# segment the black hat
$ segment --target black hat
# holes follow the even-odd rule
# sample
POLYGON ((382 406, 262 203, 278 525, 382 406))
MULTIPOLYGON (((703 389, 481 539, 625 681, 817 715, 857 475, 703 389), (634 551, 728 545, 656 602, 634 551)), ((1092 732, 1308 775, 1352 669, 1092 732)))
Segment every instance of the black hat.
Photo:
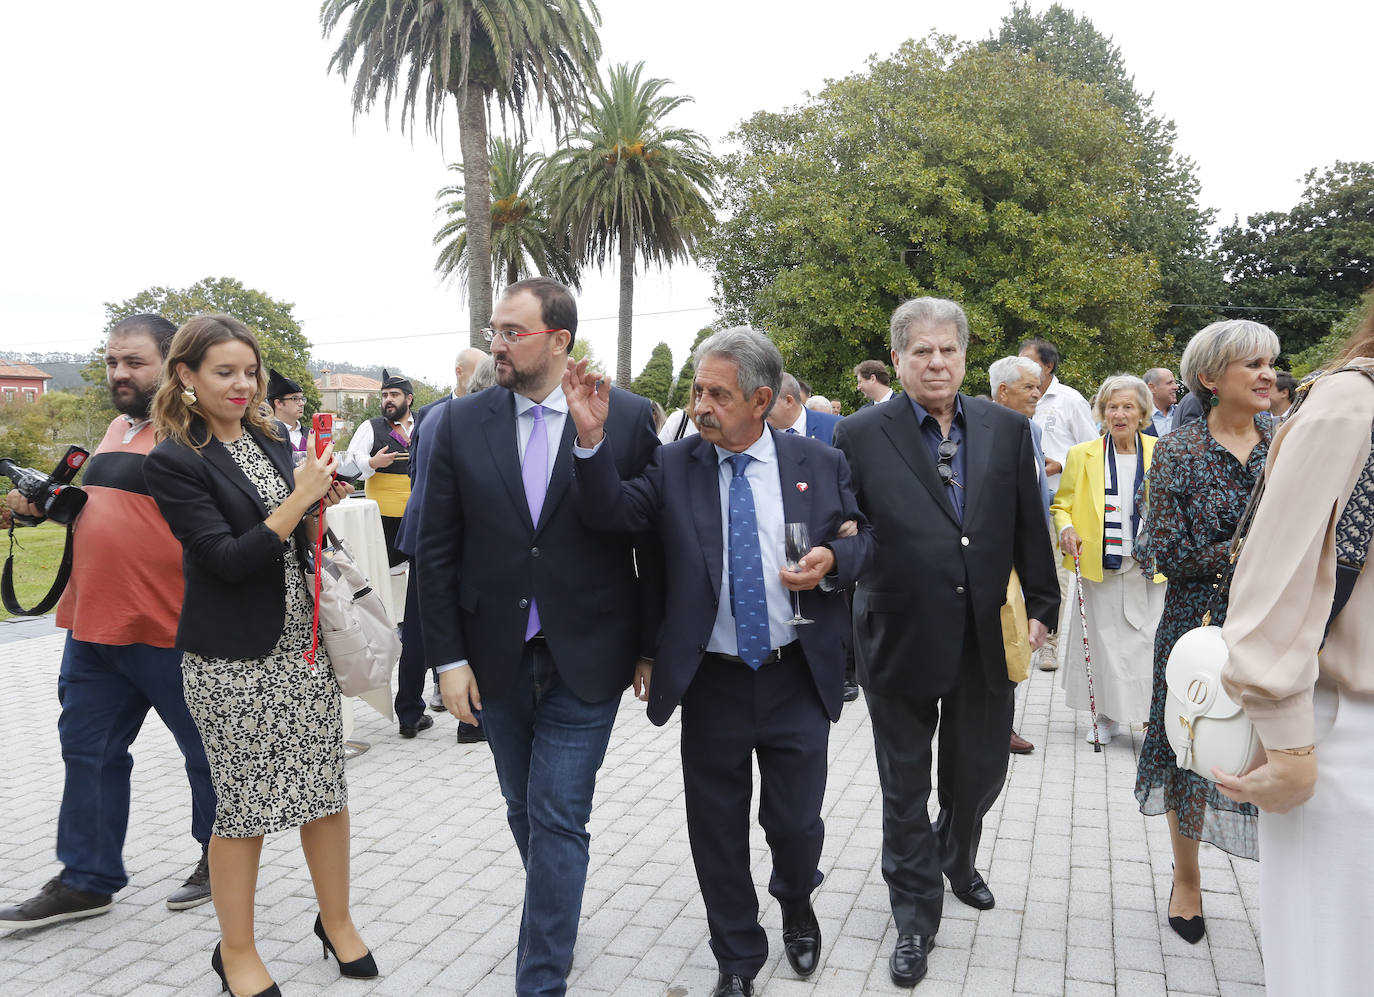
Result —
POLYGON ((399 375, 392 375, 383 367, 382 374, 382 389, 400 389, 406 394, 414 394, 413 386, 409 380, 399 375))
POLYGON ((266 399, 271 402, 291 394, 303 393, 303 389, 299 383, 289 378, 284 376, 274 369, 269 369, 269 376, 266 399))

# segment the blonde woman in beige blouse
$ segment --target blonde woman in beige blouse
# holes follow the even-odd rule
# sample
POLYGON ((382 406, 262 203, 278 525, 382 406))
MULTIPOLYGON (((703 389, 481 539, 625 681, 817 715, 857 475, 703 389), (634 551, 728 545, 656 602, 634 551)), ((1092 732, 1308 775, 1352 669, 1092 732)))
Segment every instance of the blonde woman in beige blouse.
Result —
MULTIPOLYGON (((1244 776, 1215 772, 1222 793, 1260 807, 1261 933, 1269 996, 1367 994, 1374 975, 1374 904, 1374 865, 1369 856, 1369 835, 1374 816, 1374 571, 1363 572, 1323 644, 1323 632, 1332 607, 1336 570, 1334 529, 1369 455, 1374 414, 1374 382, 1359 372, 1331 374, 1318 381, 1296 415, 1276 433, 1266 469, 1266 491, 1235 574, 1224 633, 1231 654, 1223 676, 1228 693, 1243 705, 1268 753, 1266 762, 1244 776)), ((1342 362, 1374 367, 1374 317, 1370 316, 1348 346, 1342 362)))

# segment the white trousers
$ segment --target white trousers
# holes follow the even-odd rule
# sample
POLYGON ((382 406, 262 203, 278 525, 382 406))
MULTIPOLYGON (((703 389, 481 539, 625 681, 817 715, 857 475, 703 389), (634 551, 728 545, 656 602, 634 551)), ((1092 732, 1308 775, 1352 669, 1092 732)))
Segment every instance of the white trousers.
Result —
POLYGON ((1370 844, 1374 813, 1374 696, 1339 691, 1332 684, 1318 683, 1314 700, 1318 776, 1313 799, 1286 814, 1261 813, 1259 825, 1261 871, 1260 914, 1263 957, 1268 997, 1338 997, 1374 993, 1374 857, 1370 844))

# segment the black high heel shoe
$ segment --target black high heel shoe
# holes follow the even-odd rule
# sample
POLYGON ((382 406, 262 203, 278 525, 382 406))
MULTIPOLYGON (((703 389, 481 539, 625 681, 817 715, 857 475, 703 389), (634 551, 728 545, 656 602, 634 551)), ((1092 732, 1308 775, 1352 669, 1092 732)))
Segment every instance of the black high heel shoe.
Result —
MULTIPOLYGON (((221 991, 230 993, 232 997, 237 997, 229 987, 223 964, 221 952, 221 943, 217 943, 212 956, 211 965, 221 981, 222 986, 221 991)), ((252 997, 281 997, 281 993, 277 984, 273 983, 270 987, 261 991, 252 997)))
POLYGON ((321 917, 318 913, 314 926, 314 933, 321 940, 323 948, 323 958, 333 955, 338 963, 341 976, 350 978, 361 979, 375 978, 380 974, 370 950, 358 959, 348 962, 340 960, 323 927, 321 917))
MULTIPOLYGON (((1197 944, 1203 937, 1205 933, 1205 922, 1203 916, 1199 914, 1190 918, 1185 918, 1178 916, 1168 916, 1168 922, 1173 931, 1190 944, 1197 944)), ((1171 886, 1170 901, 1171 905, 1173 890, 1171 886)))

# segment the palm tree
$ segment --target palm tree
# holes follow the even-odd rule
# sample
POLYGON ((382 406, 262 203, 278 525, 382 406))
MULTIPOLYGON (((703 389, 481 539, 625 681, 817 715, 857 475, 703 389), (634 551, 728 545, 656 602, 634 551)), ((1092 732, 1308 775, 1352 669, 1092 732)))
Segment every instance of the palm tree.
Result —
MULTIPOLYGON (((346 19, 343 34, 328 66, 346 78, 355 67, 352 99, 355 115, 371 108, 380 97, 388 117, 394 96, 401 95, 401 126, 412 128, 421 103, 428 132, 435 134, 448 96, 457 102, 466 201, 482 209, 466 210, 469 259, 487 261, 491 252, 491 233, 488 149, 488 107, 493 101, 523 129, 526 108, 546 106, 558 131, 564 112, 582 98, 584 78, 594 76, 601 45, 596 30, 601 18, 591 0, 324 0, 320 17, 326 38, 346 19)), ((482 347, 480 330, 491 316, 491 268, 484 262, 468 269, 468 292, 471 344, 482 347)))
MULTIPOLYGON (((572 257, 566 235, 560 238, 548 225, 548 208, 539 171, 545 160, 541 154, 526 151, 523 145, 497 136, 490 141, 489 156, 490 165, 491 269, 493 284, 510 284, 526 276, 546 275, 580 290, 579 269, 572 257)), ((436 196, 442 201, 449 199, 439 210, 447 219, 434 237, 433 244, 442 247, 435 268, 445 277, 468 278, 468 232, 463 185, 456 184, 443 187, 436 196)), ((462 175, 462 164, 450 164, 449 169, 462 175)))
POLYGON ((634 266, 637 253, 660 266, 688 257, 711 218, 714 164, 705 138, 694 130, 664 127, 662 120, 691 97, 665 95, 661 92, 671 81, 657 78, 641 80, 643 64, 612 66, 606 81, 594 78, 591 94, 583 100, 580 123, 570 143, 549 158, 550 187, 558 189, 554 220, 569 231, 575 255, 602 268, 611 258, 613 244, 618 250, 620 270, 619 331, 617 349, 616 381, 624 386, 630 384, 634 266))

